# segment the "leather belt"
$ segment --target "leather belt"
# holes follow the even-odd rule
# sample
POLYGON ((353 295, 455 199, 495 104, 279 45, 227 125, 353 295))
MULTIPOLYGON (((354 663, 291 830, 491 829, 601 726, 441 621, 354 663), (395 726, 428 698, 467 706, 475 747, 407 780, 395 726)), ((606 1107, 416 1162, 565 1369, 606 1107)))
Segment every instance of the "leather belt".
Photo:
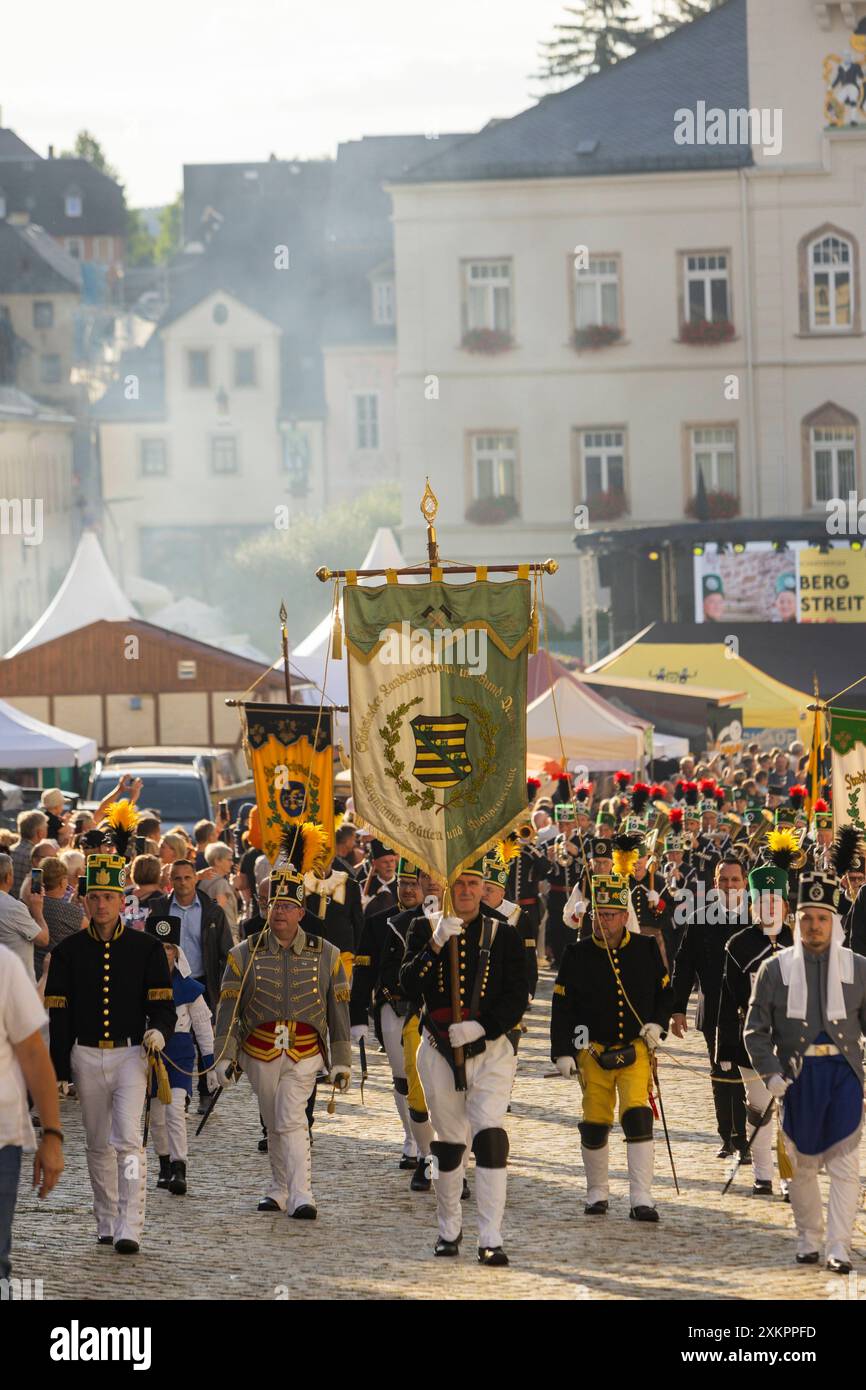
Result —
POLYGON ((840 1050, 836 1045, 830 1044, 813 1044, 807 1048, 804 1055, 808 1057, 827 1057, 840 1055, 840 1050))
POLYGON ((75 1040, 79 1046, 97 1049, 111 1049, 137 1046, 142 1043, 142 1037, 129 1037, 110 1039, 97 1039, 91 1040, 79 1037, 75 1040))

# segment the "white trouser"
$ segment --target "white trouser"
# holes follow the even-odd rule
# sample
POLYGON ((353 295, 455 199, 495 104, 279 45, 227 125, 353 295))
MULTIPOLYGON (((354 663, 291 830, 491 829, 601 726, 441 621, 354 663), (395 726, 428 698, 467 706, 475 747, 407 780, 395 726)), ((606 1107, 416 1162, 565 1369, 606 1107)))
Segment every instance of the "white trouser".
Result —
MULTIPOLYGON (((504 1129, 513 1076, 513 1050, 506 1036, 488 1041, 484 1052, 466 1060, 467 1091, 456 1091, 451 1066, 429 1042, 425 1034, 418 1049, 417 1065, 437 1140, 465 1145, 484 1129, 504 1129)), ((478 1244, 482 1247, 496 1247, 502 1244, 501 1228, 506 1198, 506 1168, 483 1168, 476 1160, 476 1202, 479 1224, 478 1244)), ((456 1240, 462 1226, 461 1207, 463 1164, 452 1171, 439 1173, 434 1182, 440 1235, 446 1240, 456 1240)))
MULTIPOLYGON (((394 1082, 406 1080, 406 1075, 402 1039, 404 1019, 396 1014, 389 1004, 385 1003, 380 1010, 380 1020, 382 1036, 394 1082)), ((403 1153, 414 1158, 418 1155, 417 1147, 409 1117, 407 1096, 398 1092, 395 1086, 394 1095, 395 1103, 404 1131, 403 1153)))
POLYGON ((306 1107, 323 1060, 319 1054, 295 1062, 285 1054, 267 1063, 242 1053, 240 1060, 258 1100, 262 1118, 268 1132, 268 1154, 273 1178, 266 1194, 291 1214, 301 1205, 315 1206, 311 1185, 310 1145, 306 1107))
MULTIPOLYGON (((630 1207, 655 1206, 651 1191, 654 1169, 654 1141, 627 1142, 626 1151, 629 1185, 630 1207)), ((609 1146, 607 1142, 601 1149, 589 1149, 582 1145, 581 1150, 587 1184, 586 1203, 590 1205, 609 1200, 609 1146)))
POLYGON ((85 1133, 85 1147, 89 1174, 94 1196, 94 1212, 99 1237, 109 1236, 115 1241, 129 1239, 140 1243, 144 1220, 146 1192, 146 1154, 142 1144, 142 1113, 146 1092, 147 1070, 146 1055, 140 1045, 109 1049, 85 1047, 75 1043, 71 1053, 71 1072, 79 1096, 85 1133))
POLYGON ((188 1143, 185 1108, 187 1093, 184 1088, 172 1088, 170 1105, 164 1105, 156 1095, 151 1098, 150 1125, 155 1151, 158 1156, 170 1155, 171 1160, 187 1160, 188 1143))
MULTIPOLYGON (((773 1117, 771 1113, 766 1123, 757 1130, 751 1143, 751 1153, 753 1160, 755 1181, 773 1180, 773 1117)), ((745 1085, 748 1104, 751 1109, 761 1114, 765 1112, 772 1099, 771 1094, 758 1074, 750 1068, 740 1066, 739 1071, 745 1085)), ((754 1128, 754 1121, 748 1120, 747 1139, 754 1128)))
POLYGON ((845 1151, 828 1154, 801 1155, 789 1137, 784 1135, 785 1148, 791 1160, 793 1172, 789 1185, 789 1196, 798 1236, 797 1254, 820 1252, 824 1242, 824 1258, 851 1261, 850 1249, 860 1196, 859 1127, 856 1134, 844 1142, 845 1151), (818 1173, 823 1165, 830 1179, 825 1241, 823 1215, 818 1179, 818 1173))

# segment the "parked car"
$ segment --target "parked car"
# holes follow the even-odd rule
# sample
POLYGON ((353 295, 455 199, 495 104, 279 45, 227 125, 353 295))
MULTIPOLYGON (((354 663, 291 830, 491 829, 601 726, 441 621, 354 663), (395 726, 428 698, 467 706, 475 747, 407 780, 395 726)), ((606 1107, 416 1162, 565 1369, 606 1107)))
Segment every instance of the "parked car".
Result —
POLYGON ((208 785, 215 791, 245 779, 248 774, 242 755, 231 749, 216 749, 203 746, 141 746, 114 750, 106 754, 101 761, 100 767, 121 767, 125 769, 134 764, 151 763, 186 765, 200 764, 204 770, 208 785))
MULTIPOLYGON (((212 802, 206 776, 201 766, 142 761, 123 766, 123 772, 133 778, 141 778, 143 785, 137 804, 142 809, 152 809, 160 814, 164 831, 178 824, 191 833, 198 820, 212 818, 212 802)), ((97 804, 116 786, 119 774, 116 766, 96 768, 92 774, 88 791, 88 802, 97 804)))

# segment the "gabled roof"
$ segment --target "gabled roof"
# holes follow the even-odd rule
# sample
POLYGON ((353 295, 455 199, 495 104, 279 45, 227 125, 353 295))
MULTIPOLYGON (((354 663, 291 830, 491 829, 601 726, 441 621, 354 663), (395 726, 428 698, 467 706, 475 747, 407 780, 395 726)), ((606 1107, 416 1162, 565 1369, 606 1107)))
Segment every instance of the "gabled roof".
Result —
POLYGON ((629 172, 731 168, 752 163, 750 146, 680 146, 674 142, 675 112, 682 108, 696 109, 699 101, 725 110, 749 108, 746 0, 732 0, 608 69, 539 102, 536 106, 510 119, 499 121, 456 145, 434 154, 392 182, 412 184, 448 181, 588 176, 629 172))
POLYGON ((0 294, 50 294, 65 293, 80 296, 82 280, 81 267, 41 226, 31 225, 19 227, 0 221, 0 294))
POLYGON ((55 236, 126 235, 126 215, 123 190, 119 184, 98 170, 87 160, 74 158, 46 159, 35 157, 4 160, 0 172, 0 183, 6 198, 7 214, 23 214, 55 236), (66 194, 75 189, 82 195, 82 216, 68 217, 65 208, 66 194))
POLYGON ((56 408, 34 399, 13 385, 0 384, 0 421, 10 423, 29 421, 37 421, 48 424, 75 424, 74 417, 56 408))
POLYGON ((121 620, 137 617, 135 609, 120 587, 109 566, 96 534, 92 531, 84 531, 66 576, 56 594, 39 619, 6 655, 6 660, 32 648, 75 631, 99 620, 121 620))
POLYGON ((12 130, 8 128, 0 128, 0 161, 28 159, 37 159, 42 158, 30 147, 12 130))

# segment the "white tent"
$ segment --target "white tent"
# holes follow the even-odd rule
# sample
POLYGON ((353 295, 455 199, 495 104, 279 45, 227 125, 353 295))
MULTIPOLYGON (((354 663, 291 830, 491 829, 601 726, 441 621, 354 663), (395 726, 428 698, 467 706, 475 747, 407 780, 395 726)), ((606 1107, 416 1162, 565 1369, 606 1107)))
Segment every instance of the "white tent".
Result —
MULTIPOLYGON (((306 688, 298 690, 296 698, 303 703, 318 705, 324 688, 327 703, 341 705, 348 704, 348 665, 346 657, 336 661, 330 655, 332 622, 330 613, 290 652, 289 663, 293 686, 302 681, 310 682, 306 688)), ((405 561, 392 530, 386 527, 378 529, 359 569, 399 569, 405 567, 405 561)), ((379 578, 358 580, 363 584, 380 584, 385 581, 379 578)), ((347 716, 338 717, 338 725, 343 725, 347 716)), ((277 669, 283 670, 281 661, 277 669)))
POLYGON ((527 709, 527 754, 560 760, 563 748, 568 762, 595 772, 621 767, 632 768, 639 764, 644 748, 644 726, 629 719, 565 673, 556 679, 552 686, 530 703, 527 709))
POLYGON ((119 621, 138 616, 134 607, 121 588, 109 566, 97 536, 93 531, 84 531, 69 569, 55 596, 38 620, 6 654, 7 659, 100 620, 119 621))
POLYGON ((44 723, 29 716, 5 702, 0 700, 0 766, 6 769, 75 767, 92 761, 96 758, 97 746, 93 739, 83 737, 44 723))

